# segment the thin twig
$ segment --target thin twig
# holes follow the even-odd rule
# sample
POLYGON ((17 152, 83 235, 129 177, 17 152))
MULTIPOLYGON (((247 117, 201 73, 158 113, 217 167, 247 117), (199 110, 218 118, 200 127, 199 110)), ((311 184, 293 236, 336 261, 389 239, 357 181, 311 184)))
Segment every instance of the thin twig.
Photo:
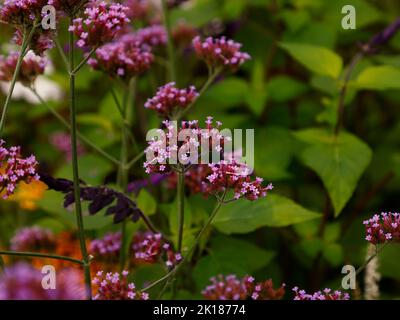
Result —
POLYGON ((20 256, 30 258, 44 258, 67 261, 75 263, 75 264, 84 265, 84 261, 83 261, 65 256, 56 255, 30 252, 24 252, 4 251, 0 251, 0 257, 1 255, 12 256, 20 256))

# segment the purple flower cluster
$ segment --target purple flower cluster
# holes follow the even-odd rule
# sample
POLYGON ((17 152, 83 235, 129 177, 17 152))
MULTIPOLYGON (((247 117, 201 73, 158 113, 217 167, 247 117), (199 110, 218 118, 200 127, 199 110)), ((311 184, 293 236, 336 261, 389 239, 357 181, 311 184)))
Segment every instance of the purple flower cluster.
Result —
POLYGON ((132 37, 127 37, 125 36, 114 42, 107 44, 96 50, 96 58, 90 59, 88 63, 96 70, 100 70, 112 77, 118 77, 127 80, 148 70, 154 60, 154 56, 148 49, 141 46, 139 42, 135 41, 132 37))
POLYGON ((233 189, 235 193, 233 198, 237 199, 244 197, 249 200, 253 201, 266 196, 268 191, 274 189, 272 184, 263 187, 263 179, 259 177, 252 181, 249 168, 247 165, 239 163, 233 160, 229 161, 224 160, 216 164, 210 164, 209 166, 212 172, 203 183, 204 193, 209 194, 214 194, 229 189, 233 189))
POLYGON ((97 260, 112 262, 118 261, 121 247, 121 235, 120 231, 115 233, 107 233, 104 237, 100 239, 96 239, 91 241, 89 251, 95 258, 97 260))
POLYGON ((190 86, 189 88, 185 89, 178 89, 173 81, 159 88, 155 96, 149 99, 145 104, 145 108, 154 110, 163 115, 170 115, 175 109, 177 107, 184 109, 194 102, 199 95, 194 86, 190 86))
POLYGON ((122 4, 128 8, 127 15, 130 19, 135 20, 140 20, 146 18, 148 14, 150 8, 149 1, 147 0, 125 0, 122 4))
POLYGON ((54 234, 49 230, 35 226, 33 227, 29 227, 18 230, 14 237, 10 241, 11 246, 11 250, 18 251, 29 251, 33 252, 40 251, 50 251, 55 248, 56 242, 54 234))
POLYGON ((97 47, 102 45, 107 42, 111 41, 122 28, 130 21, 126 14, 128 8, 120 4, 113 3, 109 5, 106 1, 91 0, 84 12, 84 18, 76 18, 73 23, 69 28, 69 31, 74 33, 79 39, 77 42, 77 47, 97 47))
POLYGON ((140 44, 149 46, 152 48, 166 45, 167 41, 167 33, 165 29, 162 25, 153 25, 148 27, 142 28, 137 31, 132 35, 140 44))
POLYGON ((28 184, 34 180, 39 180, 39 176, 36 171, 38 164, 36 160, 35 156, 32 155, 26 158, 21 157, 21 147, 12 147, 8 149, 4 147, 5 142, 2 140, 0 140, 0 195, 5 191, 2 198, 6 199, 12 195, 18 183, 23 181, 28 184))
POLYGON ((18 263, 5 269, 5 272, 0 275, 0 300, 81 300, 85 298, 85 292, 81 273, 79 270, 71 269, 64 269, 58 272, 57 277, 57 288, 54 290, 43 290, 42 283, 43 276, 40 270, 35 269, 30 265, 23 263, 18 263))
POLYGON ((3 5, 0 9, 0 20, 6 23, 14 25, 19 27, 22 26, 29 27, 33 25, 42 15, 42 8, 48 4, 49 4, 49 0, 5 0, 3 5))
POLYGON ((167 267, 171 268, 181 261, 182 257, 180 253, 175 253, 169 244, 165 242, 161 234, 156 234, 149 232, 139 233, 134 237, 131 247, 133 251, 134 255, 134 261, 137 263, 154 263, 163 257, 164 253, 166 255, 167 259, 166 263, 167 267))
POLYGON ((345 293, 343 293, 340 291, 332 291, 331 289, 327 288, 322 291, 323 292, 319 291, 312 294, 307 294, 304 290, 300 290, 297 286, 292 289, 295 293, 294 301, 295 300, 349 300, 350 298, 349 294, 345 293))
POLYGON ((274 289, 272 280, 270 279, 264 282, 256 283, 254 278, 250 276, 246 276, 239 280, 236 275, 229 275, 227 276, 219 275, 215 277, 210 278, 211 285, 209 285, 202 291, 202 295, 209 300, 245 300, 249 299, 256 300, 281 300, 285 293, 284 285, 277 289, 274 289))
POLYGON ((240 51, 242 45, 232 40, 229 40, 224 37, 217 39, 210 37, 208 37, 203 43, 199 36, 193 39, 193 45, 198 56, 207 63, 210 67, 215 68, 229 68, 233 71, 236 71, 240 65, 251 58, 249 54, 244 52, 240 51))
MULTIPOLYGON (((18 77, 18 81, 27 86, 30 86, 36 80, 37 76, 42 75, 44 72, 48 61, 46 58, 36 55, 31 51, 29 51, 24 58, 21 67, 18 77)), ((13 77, 14 72, 16 68, 17 62, 21 54, 17 52, 11 52, 7 57, 3 56, 0 56, 0 81, 11 81, 13 77)))
POLYGON ((99 271, 95 277, 92 282, 96 287, 96 293, 93 299, 96 300, 148 300, 149 298, 148 294, 144 292, 143 293, 136 291, 134 283, 128 283, 127 277, 129 273, 128 271, 123 271, 121 274, 117 273, 106 273, 105 275, 103 271, 99 271))
POLYGON ((364 221, 364 223, 366 230, 366 235, 365 239, 374 245, 384 243, 387 241, 400 241, 400 213, 395 213, 390 212, 388 213, 381 213, 381 215, 375 214, 371 219, 364 221))

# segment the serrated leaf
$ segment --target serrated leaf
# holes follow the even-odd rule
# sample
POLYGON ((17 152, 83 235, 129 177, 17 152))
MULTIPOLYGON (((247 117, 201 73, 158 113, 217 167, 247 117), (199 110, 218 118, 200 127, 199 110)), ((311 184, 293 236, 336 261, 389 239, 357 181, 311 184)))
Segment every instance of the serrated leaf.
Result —
POLYGON ((282 196, 270 193, 267 197, 252 202, 244 199, 231 203, 222 207, 215 219, 213 224, 219 231, 226 234, 239 233, 248 233, 265 226, 274 227, 282 227, 314 219, 319 218, 321 214, 306 209, 287 198, 282 196))
POLYGON ((362 71, 359 75, 354 83, 355 87, 362 89, 379 90, 400 89, 400 69, 393 66, 386 65, 384 66, 377 66, 369 67, 362 71))
POLYGON ((308 144, 300 155, 302 162, 317 173, 323 182, 331 198, 335 211, 335 218, 339 215, 351 197, 355 190, 358 182, 371 160, 372 156, 372 152, 368 145, 353 135, 342 132, 337 138, 323 129, 307 129, 294 134, 298 139, 308 144))
POLYGON ((338 78, 342 70, 343 64, 341 57, 334 52, 324 47, 317 46, 304 44, 294 43, 281 43, 280 46, 285 50, 295 59, 302 64, 311 71, 317 74, 329 76, 334 78, 338 78))

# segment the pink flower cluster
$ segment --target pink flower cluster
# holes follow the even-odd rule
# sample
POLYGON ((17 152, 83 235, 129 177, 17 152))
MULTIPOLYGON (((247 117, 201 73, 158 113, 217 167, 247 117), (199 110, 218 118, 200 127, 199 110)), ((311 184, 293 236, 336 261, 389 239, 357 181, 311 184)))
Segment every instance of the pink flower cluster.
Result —
POLYGON ((96 287, 97 292, 93 299, 96 300, 148 300, 149 298, 148 294, 144 292, 143 293, 136 291, 134 283, 128 283, 127 277, 129 273, 128 271, 123 271, 121 274, 117 273, 106 273, 105 275, 103 271, 99 271, 95 277, 92 282, 96 287))
POLYGON ((6 199, 12 195, 18 183, 22 181, 29 184, 32 180, 39 180, 39 176, 36 171, 38 164, 36 160, 35 156, 32 155, 27 158, 21 158, 21 147, 12 147, 8 149, 2 146, 6 143, 2 140, 0 140, 0 193, 5 192, 2 198, 6 199))
POLYGON ((48 4, 48 0, 5 0, 3 5, 0 9, 0 20, 6 23, 11 24, 17 26, 23 26, 27 27, 32 26, 35 21, 42 17, 42 8, 48 4))
MULTIPOLYGON (((45 70, 48 60, 43 57, 35 55, 32 51, 29 51, 24 58, 21 67, 18 77, 18 81, 25 85, 30 86, 35 80, 38 76, 43 74, 45 70)), ((11 81, 13 77, 14 72, 16 68, 17 62, 21 54, 17 52, 11 52, 8 57, 0 56, 0 81, 11 81)))
POLYGON ((251 180, 250 171, 247 165, 239 163, 233 160, 228 161, 224 160, 217 164, 209 164, 212 172, 203 183, 204 190, 203 192, 207 194, 214 194, 231 188, 235 191, 234 198, 237 199, 244 197, 252 201, 266 196, 268 191, 274 189, 272 184, 263 187, 263 178, 258 177, 253 181, 251 180))
POLYGON ((323 292, 319 291, 312 294, 307 294, 304 290, 300 290, 297 286, 292 289, 295 293, 294 301, 295 300, 350 300, 350 296, 346 293, 342 293, 341 291, 332 291, 331 289, 327 288, 323 290, 323 292))
POLYGON ((365 239, 374 245, 384 243, 387 241, 400 241, 400 213, 395 213, 390 212, 388 213, 381 213, 381 215, 376 214, 370 219, 363 222, 366 228, 366 235, 365 239))
POLYGON ((199 152, 197 155, 192 151, 199 150, 201 139, 217 142, 216 146, 209 142, 210 151, 220 153, 223 149, 224 136, 220 133, 219 129, 222 123, 218 121, 214 124, 213 117, 208 117, 206 121, 206 128, 202 130, 199 126, 197 120, 181 122, 181 128, 176 128, 176 123, 167 120, 163 121, 164 129, 158 129, 157 134, 162 138, 156 137, 148 142, 149 146, 146 150, 147 160, 144 164, 146 173, 161 173, 165 174, 173 171, 173 164, 180 163, 181 165, 196 164, 199 162, 199 152), (185 136, 184 141, 177 142, 179 136, 185 136))
POLYGON ((107 44, 96 50, 96 58, 90 59, 88 63, 96 70, 100 70, 106 73, 112 77, 118 77, 127 80, 148 70, 154 60, 153 54, 147 49, 143 47, 131 37, 122 37, 122 38, 114 42, 107 44))
POLYGON ((17 232, 10 242, 11 246, 11 250, 16 251, 29 251, 34 252, 44 250, 49 251, 55 248, 56 242, 54 234, 49 230, 35 226, 21 229, 17 232))
POLYGON ((166 263, 167 267, 171 268, 181 261, 182 257, 180 253, 175 253, 169 244, 165 242, 161 234, 154 234, 150 232, 144 233, 138 233, 134 238, 131 246, 134 253, 134 259, 135 263, 154 263, 163 257, 164 253, 167 259, 166 263))
POLYGON ((210 279, 212 285, 208 285, 202 292, 202 295, 209 300, 245 300, 249 299, 258 300, 281 300, 285 293, 284 284, 278 289, 274 289, 272 280, 270 279, 264 282, 256 283, 254 278, 250 276, 246 276, 239 280, 236 275, 229 275, 227 276, 219 275, 210 279))
POLYGON ((145 104, 145 108, 154 110, 163 115, 170 115, 175 109, 177 107, 184 109, 194 102, 199 95, 194 86, 190 86, 189 88, 185 89, 178 89, 173 81, 159 88, 155 96, 149 99, 145 104))
POLYGON ((153 25, 148 27, 142 28, 135 32, 133 35, 134 38, 143 45, 145 45, 149 46, 153 48, 154 47, 164 46, 167 42, 167 33, 164 27, 160 25, 153 25))
POLYGON ((0 274, 0 300, 83 300, 85 297, 85 293, 82 276, 80 271, 75 269, 63 269, 57 272, 57 288, 54 290, 49 290, 43 289, 42 284, 43 275, 40 270, 35 269, 30 265, 23 263, 19 263, 6 268, 4 273, 0 274))
POLYGON ((210 37, 208 37, 203 43, 199 36, 193 39, 193 45, 197 54, 201 59, 205 60, 208 65, 213 68, 221 68, 219 67, 229 68, 234 71, 236 71, 240 65, 251 58, 249 54, 244 52, 240 51, 242 45, 232 40, 229 40, 224 37, 217 39, 210 37))
POLYGON ((96 260, 117 261, 119 257, 120 253, 121 245, 121 235, 120 231, 115 233, 110 233, 106 234, 103 238, 99 239, 92 240, 90 244, 89 251, 95 258, 96 260))
POLYGON ((84 12, 84 18, 76 18, 73 23, 69 28, 69 31, 74 33, 79 39, 77 42, 77 47, 97 47, 102 45, 107 42, 111 41, 122 28, 130 21, 126 14, 128 8, 120 4, 113 3, 109 5, 106 1, 91 0, 84 12))

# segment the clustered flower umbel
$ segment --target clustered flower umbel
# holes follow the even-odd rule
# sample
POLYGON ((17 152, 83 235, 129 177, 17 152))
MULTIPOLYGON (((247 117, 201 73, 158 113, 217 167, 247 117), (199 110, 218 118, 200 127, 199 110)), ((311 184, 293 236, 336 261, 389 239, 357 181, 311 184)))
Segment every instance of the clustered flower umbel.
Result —
MULTIPOLYGON (((162 138, 158 139, 154 138, 148 141, 149 146, 146 150, 147 160, 144 164, 146 173, 161 173, 166 174, 171 172, 173 168, 171 163, 175 161, 184 164, 198 163, 198 158, 194 159, 195 155, 190 153, 191 150, 198 149, 202 139, 207 139, 210 141, 219 142, 212 150, 213 143, 209 143, 210 147, 210 153, 216 152, 221 153, 224 140, 224 137, 218 129, 223 125, 218 121, 214 122, 212 117, 207 117, 205 130, 200 128, 197 120, 181 122, 181 128, 177 129, 173 122, 166 120, 162 122, 165 129, 158 129, 157 132, 162 138), (178 143, 177 138, 182 131, 187 129, 191 136, 186 138, 186 140, 178 143), (178 149, 180 158, 178 158, 178 149)), ((227 137, 228 141, 231 138, 227 137)))
POLYGON ((0 300, 83 300, 85 297, 85 293, 82 276, 79 270, 69 268, 60 270, 57 273, 57 288, 54 290, 47 290, 42 287, 42 282, 43 276, 40 270, 34 268, 28 264, 21 262, 5 268, 5 272, 0 274, 0 300))
POLYGON ((307 294, 304 290, 300 290, 297 286, 292 289, 295 293, 295 296, 293 300, 350 300, 350 297, 348 293, 342 293, 341 291, 335 290, 337 291, 332 291, 331 289, 327 288, 322 291, 323 292, 319 291, 312 294, 307 294))
POLYGON ((380 215, 376 214, 370 219, 363 222, 366 228, 366 235, 365 239, 371 243, 375 245, 383 243, 387 241, 400 241, 400 214, 391 212, 387 213, 385 212, 380 215))
POLYGON ((33 227, 28 227, 18 230, 10 242, 10 246, 11 250, 16 251, 28 251, 32 252, 41 251, 50 251, 56 247, 56 242, 54 234, 49 230, 35 226, 33 227))
POLYGON ((146 48, 140 45, 134 38, 122 37, 122 38, 114 42, 107 44, 96 50, 96 58, 91 58, 88 62, 94 70, 100 70, 112 77, 116 77, 128 80, 135 76, 144 72, 149 69, 154 60, 153 54, 146 48))
MULTIPOLYGON (((45 70, 48 60, 45 58, 35 54, 33 51, 29 51, 24 58, 21 67, 17 80, 23 84, 27 86, 31 86, 38 76, 43 74, 45 70)), ((0 56, 0 81, 11 81, 19 58, 21 53, 15 52, 11 52, 7 57, 3 56, 0 56)))
POLYGON ((118 261, 120 253, 121 247, 121 235, 120 231, 115 233, 110 233, 106 234, 103 238, 99 239, 92 240, 90 244, 89 251, 95 258, 97 260, 103 261, 112 262, 118 261))
POLYGON ((198 36, 193 39, 193 45, 197 54, 199 58, 205 61, 210 67, 215 69, 220 68, 229 68, 233 71, 237 71, 238 67, 251 58, 249 54, 244 52, 240 51, 242 45, 232 40, 229 40, 224 37, 217 39, 209 37, 202 43, 200 36, 198 36))
POLYGON ((35 156, 32 155, 26 158, 21 158, 21 148, 15 146, 8 149, 4 147, 5 142, 2 140, 0 140, 0 195, 5 191, 2 198, 6 199, 13 194, 14 191, 19 182, 23 181, 28 184, 34 180, 39 180, 39 176, 36 171, 38 164, 36 160, 35 156))
POLYGON ((274 189, 272 184, 263 187, 263 179, 259 177, 252 181, 249 168, 246 164, 239 163, 234 160, 223 160, 216 164, 210 164, 209 166, 212 172, 203 183, 204 193, 207 194, 214 194, 229 189, 233 189, 235 193, 233 198, 237 199, 244 197, 252 201, 266 196, 268 191, 274 189))
POLYGON ((96 286, 96 293, 93 299, 96 300, 148 300, 149 297, 147 293, 143 292, 137 292, 134 283, 128 283, 127 277, 129 273, 128 271, 123 271, 121 274, 117 273, 106 273, 105 275, 103 271, 99 271, 96 275, 96 277, 92 280, 92 284, 96 286))
POLYGON ((245 300, 249 299, 256 300, 281 300, 285 293, 284 284, 279 289, 274 289, 272 280, 270 279, 264 282, 256 283, 254 278, 250 276, 246 276, 240 279, 238 279, 236 275, 227 275, 229 276, 219 275, 210 279, 211 283, 202 291, 202 295, 209 300, 245 300))
POLYGON ((134 263, 155 263, 165 255, 167 260, 165 265, 169 268, 171 268, 177 264, 183 259, 180 253, 175 253, 170 244, 165 242, 161 234, 156 234, 149 232, 139 233, 134 237, 131 247, 134 253, 134 263))
POLYGON ((33 25, 42 16, 42 8, 48 4, 49 0, 5 0, 3 5, 0 10, 0 20, 6 23, 19 27, 28 27, 33 25))
POLYGON ((191 104, 195 101, 199 94, 194 86, 184 89, 177 88, 175 82, 171 82, 159 88, 155 96, 149 99, 145 104, 145 108, 149 109, 154 110, 163 115, 170 115, 174 111, 176 107, 183 109, 187 108, 191 104))
POLYGON ((139 30, 132 34, 133 38, 140 43, 140 44, 149 46, 152 48, 166 45, 167 41, 168 41, 167 34, 165 27, 161 25, 154 25, 147 27, 139 29, 139 30))
POLYGON ((76 43, 78 47, 97 47, 102 45, 107 42, 111 41, 122 28, 130 21, 126 14, 128 8, 120 4, 116 3, 109 4, 104 1, 92 0, 88 5, 84 12, 84 18, 76 18, 73 23, 69 28, 69 31, 74 33, 79 39, 76 43))

